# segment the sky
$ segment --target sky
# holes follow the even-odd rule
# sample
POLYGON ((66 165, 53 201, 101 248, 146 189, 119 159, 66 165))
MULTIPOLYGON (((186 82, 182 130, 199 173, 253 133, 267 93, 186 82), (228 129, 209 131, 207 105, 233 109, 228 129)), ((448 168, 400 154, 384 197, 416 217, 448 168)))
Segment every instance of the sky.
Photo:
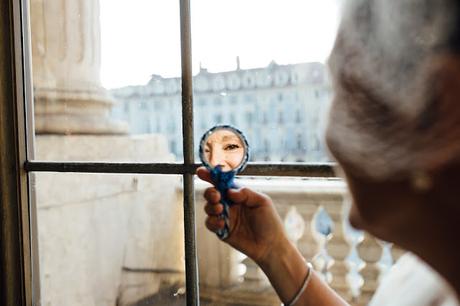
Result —
MULTIPOLYGON (((193 74, 199 73, 200 66, 211 72, 229 71, 236 69, 236 57, 239 56, 242 69, 265 67, 272 61, 282 64, 287 64, 316 61, 325 62, 333 44, 339 20, 339 0, 191 0, 192 58, 193 74)), ((180 76, 180 39, 179 0, 100 0, 101 36, 101 83, 107 88, 146 84, 152 74, 168 77, 180 76)))

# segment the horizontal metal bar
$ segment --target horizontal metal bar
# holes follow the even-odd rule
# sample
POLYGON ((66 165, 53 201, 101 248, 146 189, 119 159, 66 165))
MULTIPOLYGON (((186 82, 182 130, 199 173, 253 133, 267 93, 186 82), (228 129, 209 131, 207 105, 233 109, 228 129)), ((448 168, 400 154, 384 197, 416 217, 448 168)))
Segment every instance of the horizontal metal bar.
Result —
POLYGON ((184 271, 179 270, 177 269, 165 268, 159 269, 161 268, 134 268, 122 266, 122 271, 134 273, 145 273, 164 274, 184 274, 184 271))
POLYGON ((251 176, 281 176, 304 177, 331 178, 337 177, 334 171, 336 164, 332 163, 291 163, 293 164, 285 163, 249 163, 245 169, 240 175, 251 176))
MULTIPOLYGON (((131 163, 97 162, 65 162, 43 161, 26 161, 23 168, 28 172, 73 172, 90 173, 149 174, 175 174, 179 175, 186 174, 193 174, 201 164, 186 165, 181 163, 131 163)), ((238 175, 251 176, 282 176, 305 177, 336 177, 334 171, 335 163, 295 163, 291 164, 285 163, 248 163, 247 168, 238 175)))
POLYGON ((186 167, 182 164, 176 163, 128 163, 106 162, 59 162, 37 161, 27 161, 24 165, 25 170, 29 172, 72 172, 95 173, 124 173, 128 174, 132 173, 143 174, 174 174, 193 173, 195 168, 190 167, 186 167))

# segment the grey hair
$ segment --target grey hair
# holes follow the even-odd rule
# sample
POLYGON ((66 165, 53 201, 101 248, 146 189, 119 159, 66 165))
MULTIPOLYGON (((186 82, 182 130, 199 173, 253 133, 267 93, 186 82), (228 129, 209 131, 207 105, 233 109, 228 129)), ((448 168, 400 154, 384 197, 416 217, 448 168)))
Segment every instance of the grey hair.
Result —
POLYGON ((329 65, 335 89, 335 98, 330 114, 327 141, 331 151, 361 174, 380 179, 422 170, 436 160, 445 162, 459 155, 460 151, 460 118, 454 118, 446 125, 446 114, 439 102, 443 86, 432 68, 440 54, 458 53, 457 28, 459 17, 459 2, 454 0, 349 0, 344 7, 343 17, 334 48, 329 60, 329 65))

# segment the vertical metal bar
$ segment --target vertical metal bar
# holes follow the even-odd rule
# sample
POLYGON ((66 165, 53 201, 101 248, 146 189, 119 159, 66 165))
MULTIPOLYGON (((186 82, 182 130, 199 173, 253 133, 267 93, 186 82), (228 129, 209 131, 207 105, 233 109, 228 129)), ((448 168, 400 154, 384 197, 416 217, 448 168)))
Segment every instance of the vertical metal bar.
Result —
POLYGON ((22 247, 23 268, 25 301, 27 305, 31 305, 34 301, 34 294, 39 286, 39 276, 34 274, 34 258, 38 264, 38 259, 33 257, 33 246, 38 240, 38 236, 32 239, 32 226, 33 212, 31 209, 29 198, 30 192, 29 177, 23 166, 28 159, 28 146, 30 138, 27 137, 27 128, 28 126, 26 113, 27 109, 26 104, 31 103, 32 85, 30 37, 28 1, 13 1, 13 22, 14 32, 13 39, 15 54, 14 62, 15 68, 16 100, 15 98, 16 114, 16 126, 17 132, 16 136, 18 160, 19 180, 18 188, 20 204, 22 247))
MULTIPOLYGON (((35 138, 34 115, 33 93, 32 66, 31 27, 30 29, 30 10, 29 1, 24 0, 19 2, 21 3, 21 13, 22 25, 21 29, 23 48, 22 56, 23 56, 23 82, 24 99, 22 115, 24 118, 25 139, 26 145, 26 161, 35 160, 35 138)), ((30 221, 29 230, 30 241, 31 281, 31 297, 33 305, 41 305, 41 291, 39 261, 38 231, 35 180, 35 173, 28 173, 27 178, 27 188, 29 216, 30 221)))
POLYGON ((0 68, 0 121, 0 246, 0 304, 7 306, 32 305, 32 287, 30 249, 29 214, 27 180, 27 175, 22 166, 26 159, 26 146, 24 104, 24 68, 23 45, 22 1, 0 1, 0 68))
MULTIPOLYGON (((184 164, 186 167, 194 163, 193 117, 193 98, 191 52, 191 33, 190 0, 180 0, 180 17, 181 39, 181 55, 182 77, 182 116, 183 146, 184 164)), ((184 218, 185 240, 186 268, 186 291, 187 305, 192 306, 199 305, 199 292, 198 269, 196 247, 195 207, 193 174, 187 173, 183 174, 184 194, 184 218)))

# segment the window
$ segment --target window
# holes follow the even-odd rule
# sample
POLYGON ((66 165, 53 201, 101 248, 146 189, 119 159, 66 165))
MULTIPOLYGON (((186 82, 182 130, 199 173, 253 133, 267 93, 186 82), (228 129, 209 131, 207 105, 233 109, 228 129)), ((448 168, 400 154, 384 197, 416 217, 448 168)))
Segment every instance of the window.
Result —
POLYGON ((236 118, 235 114, 231 113, 229 116, 229 120, 232 125, 236 125, 236 118))
POLYGON ((223 123, 223 119, 222 114, 215 114, 214 119, 214 124, 221 124, 223 123))
POLYGON ((214 106, 217 107, 222 107, 223 102, 221 97, 216 97, 214 100, 214 106))
POLYGON ((298 123, 302 123, 303 121, 302 119, 303 117, 300 110, 297 110, 296 114, 295 115, 295 122, 298 123))
POLYGON ((138 102, 139 104, 139 108, 143 111, 147 111, 148 107, 147 106, 147 102, 143 100, 138 102))
POLYGON ((268 113, 267 111, 263 111, 262 114, 262 119, 261 121, 263 125, 267 125, 269 121, 268 118, 268 113))
POLYGON ((278 124, 283 125, 284 123, 284 119, 283 112, 281 111, 279 111, 278 122, 278 124))
POLYGON ((238 101, 238 100, 237 96, 233 95, 232 94, 229 98, 230 105, 236 105, 238 101))
MULTIPOLYGON (((177 156, 176 162, 166 159, 151 160, 151 156, 140 155, 140 160, 128 160, 121 154, 118 159, 110 160, 104 154, 112 153, 124 147, 120 139, 129 137, 124 127, 115 122, 105 121, 104 110, 110 103, 103 94, 94 98, 100 104, 88 104, 87 108, 71 109, 71 104, 65 105, 80 130, 75 131, 70 123, 56 120, 54 128, 67 137, 66 141, 74 136, 96 131, 105 137, 91 136, 93 142, 79 149, 90 153, 99 150, 90 144, 96 143, 106 149, 99 161, 83 160, 73 160, 73 154, 64 159, 59 145, 41 161, 34 154, 34 141, 32 96, 31 60, 28 55, 30 51, 28 26, 27 1, 9 0, 2 4, 13 9, 0 9, 1 20, 11 20, 2 24, 2 33, 8 33, 12 39, 0 39, 2 56, 10 61, 11 69, 1 69, 1 77, 9 81, 10 87, 2 87, 0 92, 1 110, 0 130, 3 136, 0 146, 2 182, 8 189, 1 192, 1 212, 5 219, 1 229, 9 238, 2 245, 2 265, 5 269, 1 276, 4 287, 0 288, 1 304, 18 306, 38 304, 40 299, 40 287, 47 289, 46 284, 40 284, 39 249, 47 244, 38 245, 36 196, 42 194, 40 190, 49 173, 60 179, 53 181, 68 182, 77 189, 79 178, 103 173, 108 182, 105 186, 115 188, 113 182, 119 184, 120 189, 111 189, 104 195, 108 197, 119 193, 124 196, 142 188, 143 181, 136 179, 110 181, 117 175, 144 174, 148 177, 170 178, 174 176, 182 176, 184 231, 186 294, 187 305, 197 305, 199 300, 199 288, 195 231, 194 185, 193 180, 196 167, 194 152, 193 99, 189 2, 185 0, 180 1, 180 7, 173 7, 177 18, 172 18, 171 22, 181 22, 181 53, 171 52, 175 62, 182 62, 182 92, 178 94, 169 79, 153 74, 149 83, 152 91, 142 92, 142 88, 130 87, 123 90, 133 92, 128 96, 143 99, 146 94, 152 98, 147 102, 157 105, 155 118, 148 118, 160 129, 159 125, 166 117, 168 130, 175 133, 182 130, 182 144, 164 141, 179 150, 183 147, 182 160, 177 156), (83 110, 101 111, 100 116, 79 117, 83 110), (180 120, 177 112, 180 101, 183 101, 180 120), (38 175, 39 179, 35 186, 35 179, 38 175)), ((333 177, 332 165, 328 164, 269 164, 256 162, 250 164, 242 175, 261 176, 333 177)), ((68 216, 72 222, 66 224, 68 230, 72 231, 80 245, 98 251, 98 245, 105 239, 87 241, 80 230, 78 220, 83 220, 89 225, 96 228, 106 226, 115 229, 121 224, 114 223, 100 224, 101 214, 108 213, 95 206, 90 218, 84 218, 76 212, 68 216)), ((81 44, 53 50, 59 60, 67 58, 82 59, 86 56, 94 56, 84 35, 79 38, 81 44), (72 54, 65 54, 70 49, 72 54)), ((75 189, 60 190, 56 186, 50 193, 59 192, 63 202, 70 201, 76 209, 87 204, 86 194, 91 194, 100 182, 97 178, 91 185, 88 181, 81 197, 75 203, 75 189)), ((54 21, 59 35, 64 33, 59 25, 68 26, 67 20, 93 20, 95 27, 81 27, 94 30, 98 23, 92 18, 98 14, 85 14, 80 19, 78 12, 71 16, 55 14, 58 18, 54 21)), ((118 211, 132 212, 130 202, 119 202, 107 212, 114 214, 118 211)), ((48 95, 44 86, 34 92, 36 101, 48 95)), ((138 136, 132 138, 137 145, 131 149, 140 153, 147 147, 137 144, 138 136)), ((243 112, 248 124, 254 124, 252 112, 243 112)), ((151 273, 176 273, 153 267, 149 267, 151 273)), ((36 130, 51 128, 36 119, 36 130)), ((78 9, 94 9, 95 2, 90 1, 78 9)), ((124 267, 120 273, 133 273, 137 267, 124 267)), ((92 263, 99 268, 106 269, 107 261, 92 263)), ((55 233, 57 239, 65 239, 59 236, 66 231, 57 227, 55 233)), ((140 226, 135 215, 130 214, 132 225, 140 226)), ((232 86, 236 87, 239 81, 236 75, 232 75, 232 86)), ((44 152, 44 143, 38 143, 37 152, 44 152)), ((49 253, 42 252, 44 259, 52 263, 49 253)), ((50 2, 55 10, 62 9, 57 2, 50 2)), ((267 139, 263 144, 265 151, 269 151, 270 145, 267 139)), ((46 141, 52 143, 56 137, 47 135, 46 141)), ((120 61, 119 65, 130 65, 132 61, 120 61)), ((94 66, 88 65, 86 72, 91 73, 94 66)), ((66 78, 71 76, 64 70, 61 75, 66 78)), ((152 227, 163 221, 152 220, 152 227)), ((59 222, 59 216, 54 216, 51 221, 59 222)), ((96 284, 100 275, 92 275, 96 284)), ((67 142, 68 150, 72 151, 72 143, 67 142)), ((84 273, 93 274, 90 266, 84 273)), ((266 155, 260 159, 271 160, 270 156, 266 155)), ((264 111, 264 122, 268 122, 267 115, 264 111)), ((79 97, 86 97, 91 97, 88 92, 79 97)), ((132 123, 137 119, 125 118, 132 123)), ((155 184, 143 182, 153 188, 155 184)), ((60 203, 50 202, 49 207, 60 203)), ((133 35, 128 31, 127 40, 133 35)), ((36 110, 43 106, 36 103, 36 110)), ((90 93, 96 95, 99 91, 95 90, 90 93)), ((100 205, 108 204, 101 199, 100 205)), ((101 290, 97 285, 92 290, 101 290)), ((168 36, 164 44, 170 43, 168 36)), ((76 96, 81 92, 72 91, 76 96)), ((32 33, 38 29, 32 27, 32 33)), ((219 121, 223 118, 213 117, 219 121)))
POLYGON ((246 125, 248 126, 252 126, 254 122, 252 121, 254 121, 254 117, 252 112, 248 111, 245 113, 245 117, 246 125))
POLYGON ((320 98, 320 93, 318 89, 315 89, 314 94, 315 98, 318 99, 320 98))

